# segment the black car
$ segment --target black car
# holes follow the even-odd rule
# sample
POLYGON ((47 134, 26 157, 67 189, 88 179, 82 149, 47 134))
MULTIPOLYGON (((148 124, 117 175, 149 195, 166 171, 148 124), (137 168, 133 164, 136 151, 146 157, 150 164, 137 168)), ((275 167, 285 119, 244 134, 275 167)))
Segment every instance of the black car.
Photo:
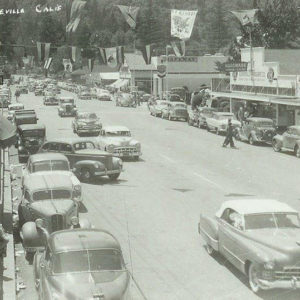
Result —
POLYGON ((19 160, 22 163, 26 163, 28 159, 28 158, 31 154, 35 154, 43 143, 45 139, 46 134, 46 130, 44 125, 38 124, 26 124, 18 126, 18 140, 16 146, 18 150, 19 160))
POLYGON ((24 124, 36 124, 38 119, 36 114, 35 110, 17 110, 19 111, 15 111, 13 122, 16 126, 17 126, 24 124))

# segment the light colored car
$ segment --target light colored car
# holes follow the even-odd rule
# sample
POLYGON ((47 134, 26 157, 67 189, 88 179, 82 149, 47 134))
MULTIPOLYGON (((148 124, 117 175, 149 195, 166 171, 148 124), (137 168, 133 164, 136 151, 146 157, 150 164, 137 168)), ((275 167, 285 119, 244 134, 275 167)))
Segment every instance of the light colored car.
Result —
POLYGON ((164 100, 155 100, 150 106, 149 104, 150 115, 152 115, 156 117, 162 116, 162 110, 166 108, 168 104, 168 102, 164 100))
POLYGON ((127 127, 123 126, 106 126, 101 129, 100 135, 97 139, 99 148, 103 150, 107 151, 118 157, 131 157, 137 160, 142 155, 141 150, 141 143, 131 137, 131 132, 127 127))
POLYGON ((238 121, 233 113, 223 112, 213 112, 212 116, 206 117, 206 127, 208 131, 215 131, 217 134, 226 133, 228 125, 228 120, 230 119, 234 128, 237 128, 241 126, 241 122, 238 121))
POLYGON ((182 120, 186 121, 188 118, 187 105, 182 102, 175 102, 167 101, 167 105, 166 107, 162 109, 162 118, 169 119, 170 121, 173 120, 182 120))
POLYGON ((82 202, 82 189, 81 184, 78 178, 74 174, 71 169, 68 159, 66 156, 60 153, 36 153, 38 154, 31 155, 28 159, 26 166, 23 167, 23 181, 26 176, 30 174, 46 174, 50 172, 55 172, 59 171, 59 173, 67 175, 71 178, 73 189, 73 195, 74 195, 73 199, 77 202, 82 202))
POLYGON ((118 93, 116 97, 116 106, 127 107, 136 107, 136 103, 133 95, 129 93, 118 93))
POLYGON ((249 284, 253 292, 257 293, 260 290, 264 290, 276 288, 300 288, 300 221, 298 212, 286 204, 275 200, 261 199, 237 200, 224 201, 218 212, 212 217, 200 216, 200 221, 198 225, 198 230, 205 243, 206 250, 211 255, 218 253, 222 255, 232 264, 249 278, 249 284))
POLYGON ((8 106, 8 113, 7 118, 8 120, 12 120, 14 119, 15 111, 22 110, 24 110, 24 104, 20 103, 13 103, 8 106))
POLYGON ((96 98, 101 101, 112 101, 112 97, 110 93, 109 92, 109 91, 101 89, 97 91, 96 98))
POLYGON ((54 300, 58 299, 71 300, 76 299, 127 300, 131 299, 129 290, 130 288, 130 274, 126 267, 123 256, 121 246, 115 237, 105 230, 91 229, 76 229, 72 230, 66 230, 49 234, 45 232, 47 237, 44 251, 36 254, 34 260, 34 274, 36 286, 38 290, 39 299, 48 299, 54 300))

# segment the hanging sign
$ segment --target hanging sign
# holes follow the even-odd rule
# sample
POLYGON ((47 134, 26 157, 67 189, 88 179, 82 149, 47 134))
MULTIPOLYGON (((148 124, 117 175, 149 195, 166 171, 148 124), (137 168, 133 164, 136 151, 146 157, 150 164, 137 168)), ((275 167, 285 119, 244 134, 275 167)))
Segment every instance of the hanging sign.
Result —
POLYGON ((247 71, 248 65, 248 63, 246 62, 231 62, 229 63, 225 63, 225 71, 228 72, 243 72, 247 71))

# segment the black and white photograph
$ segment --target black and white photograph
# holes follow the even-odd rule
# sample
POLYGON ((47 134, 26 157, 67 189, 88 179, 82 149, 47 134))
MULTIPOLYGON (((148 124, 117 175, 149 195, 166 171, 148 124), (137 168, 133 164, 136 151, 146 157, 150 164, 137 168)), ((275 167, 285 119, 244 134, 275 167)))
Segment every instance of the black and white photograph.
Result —
POLYGON ((300 186, 298 174, 300 170, 300 0, 0 0, 0 300, 300 300, 300 186))

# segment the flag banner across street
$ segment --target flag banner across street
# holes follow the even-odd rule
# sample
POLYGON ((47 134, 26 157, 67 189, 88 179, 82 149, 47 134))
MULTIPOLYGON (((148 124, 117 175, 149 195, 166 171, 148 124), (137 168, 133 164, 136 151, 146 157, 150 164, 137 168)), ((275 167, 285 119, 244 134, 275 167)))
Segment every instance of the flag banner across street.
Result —
POLYGON ((171 36, 176 37, 183 40, 188 40, 191 36, 196 16, 198 11, 178 10, 172 9, 171 12, 171 36))
POLYGON ((253 9, 251 10, 244 10, 236 11, 232 11, 230 12, 236 16, 236 17, 240 22, 242 26, 258 24, 258 21, 256 17, 256 12, 257 14, 258 9, 253 9))
POLYGON ((84 7, 86 3, 85 1, 77 0, 75 0, 72 4, 71 10, 71 14, 70 21, 67 25, 66 28, 66 32, 75 32, 78 26, 81 19, 81 14, 84 7))

